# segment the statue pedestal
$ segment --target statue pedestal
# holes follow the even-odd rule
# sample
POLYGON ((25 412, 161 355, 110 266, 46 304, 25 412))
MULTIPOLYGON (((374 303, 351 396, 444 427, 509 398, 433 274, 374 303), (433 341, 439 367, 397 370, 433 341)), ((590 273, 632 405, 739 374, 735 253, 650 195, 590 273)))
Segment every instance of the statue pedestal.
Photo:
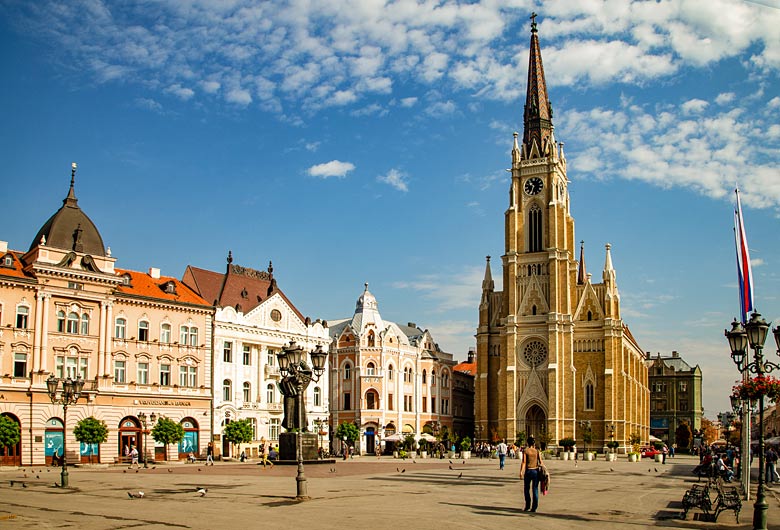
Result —
POLYGON ((304 461, 318 460, 317 445, 318 442, 316 433, 307 433, 285 432, 279 434, 279 456, 280 460, 286 460, 293 461, 297 460, 297 438, 299 434, 302 438, 302 456, 304 461))

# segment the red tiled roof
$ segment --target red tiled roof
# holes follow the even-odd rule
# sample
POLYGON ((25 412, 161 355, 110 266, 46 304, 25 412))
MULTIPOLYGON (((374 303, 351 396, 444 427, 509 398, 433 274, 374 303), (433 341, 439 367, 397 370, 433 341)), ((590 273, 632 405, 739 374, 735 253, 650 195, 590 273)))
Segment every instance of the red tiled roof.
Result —
POLYGON ((4 266, 4 261, 0 262, 0 276, 29 279, 34 279, 34 276, 27 274, 23 271, 23 266, 20 259, 23 254, 20 252, 9 250, 7 253, 0 255, 0 260, 4 260, 5 256, 9 255, 14 259, 11 267, 4 266))
POLYGON ((116 273, 121 276, 126 274, 130 276, 130 285, 120 284, 117 288, 118 293, 188 304, 210 306, 212 305, 186 285, 179 280, 173 277, 163 276, 159 278, 152 278, 149 274, 140 272, 121 269, 116 269, 116 273), (166 292, 165 286, 170 282, 174 282, 175 286, 175 294, 166 292))
POLYGON ((453 370, 470 374, 471 375, 476 375, 477 367, 477 362, 461 362, 454 367, 453 370))

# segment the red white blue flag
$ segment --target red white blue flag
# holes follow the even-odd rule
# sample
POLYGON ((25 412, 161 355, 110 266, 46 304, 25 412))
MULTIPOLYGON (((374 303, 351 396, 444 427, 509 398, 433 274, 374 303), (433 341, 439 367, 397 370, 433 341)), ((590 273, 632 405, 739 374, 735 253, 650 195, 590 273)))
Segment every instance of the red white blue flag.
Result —
POLYGON ((735 231, 735 239, 737 259, 737 266, 740 300, 740 315, 743 325, 747 320, 747 316, 754 308, 753 285, 753 278, 750 260, 749 250, 747 242, 739 194, 739 190, 735 188, 736 198, 736 209, 734 213, 735 231))

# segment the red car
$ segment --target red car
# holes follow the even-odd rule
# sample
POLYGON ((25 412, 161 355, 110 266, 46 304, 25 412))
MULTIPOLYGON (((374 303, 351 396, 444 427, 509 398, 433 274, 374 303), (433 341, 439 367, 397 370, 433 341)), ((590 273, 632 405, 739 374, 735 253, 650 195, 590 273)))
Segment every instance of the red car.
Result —
POLYGON ((656 449, 653 447, 644 447, 640 449, 640 452, 642 457, 647 457, 654 458, 656 454, 661 454, 664 452, 661 450, 656 449))

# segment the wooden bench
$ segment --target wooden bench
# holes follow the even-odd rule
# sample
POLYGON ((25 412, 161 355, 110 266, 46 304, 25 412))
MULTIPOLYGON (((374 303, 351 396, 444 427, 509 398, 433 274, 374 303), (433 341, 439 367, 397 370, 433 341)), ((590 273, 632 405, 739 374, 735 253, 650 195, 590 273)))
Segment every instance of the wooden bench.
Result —
POLYGON ((701 509, 705 515, 709 515, 712 508, 712 503, 709 492, 709 485, 694 484, 691 488, 685 492, 682 501, 684 511, 681 519, 685 519, 689 510, 695 507, 701 509))
POLYGON ((739 515, 742 505, 741 498, 738 489, 733 486, 724 486, 719 488, 718 489, 718 495, 715 502, 714 521, 715 523, 719 515, 722 511, 733 510, 736 518, 736 523, 739 524, 739 515))

